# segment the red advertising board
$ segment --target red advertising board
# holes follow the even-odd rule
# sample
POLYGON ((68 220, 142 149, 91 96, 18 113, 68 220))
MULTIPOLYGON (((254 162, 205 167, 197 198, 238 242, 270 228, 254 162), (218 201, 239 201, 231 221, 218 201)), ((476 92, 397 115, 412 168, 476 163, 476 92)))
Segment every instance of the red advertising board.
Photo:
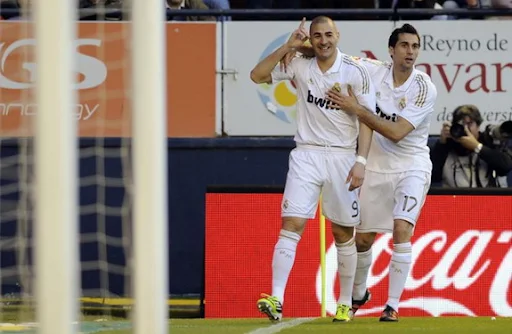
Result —
MULTIPOLYGON (((437 316, 456 315, 479 316, 512 316, 512 196, 438 195, 429 195, 413 238, 413 256, 411 272, 401 299, 400 316, 437 316)), ((271 264, 274 245, 280 229, 280 208, 281 194, 257 193, 251 194, 231 193, 208 193, 206 197, 206 255, 205 316, 210 318, 253 317, 260 316, 256 308, 256 301, 261 293, 271 293, 271 264)), ((320 251, 318 219, 311 219, 297 250, 296 261, 289 279, 283 313, 284 317, 312 317, 320 315, 321 286, 320 273, 320 251)), ((368 281, 373 296, 372 301, 357 313, 361 316, 377 316, 382 310, 387 299, 388 281, 388 265, 392 249, 391 235, 380 235, 373 246, 373 261, 368 281)), ((339 294, 339 288, 336 267, 336 253, 327 223, 326 286, 327 311, 331 315, 335 310, 335 302, 339 294)))

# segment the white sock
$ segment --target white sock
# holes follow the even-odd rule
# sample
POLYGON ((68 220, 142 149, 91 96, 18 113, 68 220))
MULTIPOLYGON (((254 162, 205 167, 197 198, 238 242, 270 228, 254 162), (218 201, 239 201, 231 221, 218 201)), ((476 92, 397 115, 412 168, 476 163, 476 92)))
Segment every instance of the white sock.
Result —
POLYGON ((339 276, 340 282, 340 295, 337 303, 350 306, 352 305, 352 293, 354 282, 355 272, 357 264, 357 251, 354 238, 353 238, 348 241, 342 244, 336 244, 337 251, 338 269, 339 276))
POLYGON ((367 280, 370 267, 372 263, 372 247, 370 249, 364 252, 357 252, 357 265, 355 275, 354 283, 353 292, 352 296, 354 300, 362 300, 365 295, 367 288, 367 280))
POLYGON ((294 232, 287 231, 282 229, 275 247, 273 256, 272 269, 273 273, 272 280, 272 295, 278 298, 283 305, 284 302, 284 294, 288 278, 293 266, 296 252, 297 245, 301 238, 301 236, 294 232))
POLYGON ((395 244, 393 246, 393 251, 389 267, 389 279, 388 298, 387 305, 391 306, 394 310, 398 312, 398 307, 400 298, 405 286, 406 281, 410 270, 412 254, 411 242, 407 243, 395 244))

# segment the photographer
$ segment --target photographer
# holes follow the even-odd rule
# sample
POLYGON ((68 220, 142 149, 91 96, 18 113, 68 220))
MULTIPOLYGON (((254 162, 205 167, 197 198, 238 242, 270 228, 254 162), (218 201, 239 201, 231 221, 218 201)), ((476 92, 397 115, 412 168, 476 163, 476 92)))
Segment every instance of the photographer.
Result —
POLYGON ((456 108, 453 113, 452 123, 444 122, 440 137, 431 152, 431 159, 433 164, 432 183, 441 182, 444 187, 507 187, 507 175, 512 169, 512 155, 505 145, 509 134, 504 131, 512 132, 510 128, 512 122, 507 122, 495 127, 487 126, 484 132, 480 132, 480 126, 483 120, 478 109, 472 105, 463 105, 456 108))

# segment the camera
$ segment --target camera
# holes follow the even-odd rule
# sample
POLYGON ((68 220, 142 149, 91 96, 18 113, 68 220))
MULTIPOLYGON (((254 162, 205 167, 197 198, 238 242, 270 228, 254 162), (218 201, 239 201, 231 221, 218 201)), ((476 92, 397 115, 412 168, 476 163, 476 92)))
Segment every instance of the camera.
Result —
MULTIPOLYGON (((465 121, 468 117, 479 126, 482 124, 483 120, 477 107, 473 105, 462 105, 453 110, 452 124, 449 131, 452 138, 457 139, 466 136, 465 125, 466 125, 465 121)), ((508 120, 498 125, 487 125, 483 133, 487 140, 496 143, 494 144, 505 143, 510 139, 512 139, 512 120, 508 120)))
POLYGON ((473 105, 462 105, 458 107, 453 111, 452 125, 450 128, 450 134, 452 138, 457 139, 462 138, 460 137, 466 136, 465 128, 466 122, 465 124, 465 119, 469 117, 473 121, 479 126, 483 120, 477 107, 473 105))
POLYGON ((463 119, 458 122, 454 122, 451 126, 450 129, 450 133, 451 137, 457 139, 462 137, 466 135, 464 123, 463 119))
POLYGON ((485 131, 493 140, 501 142, 506 141, 511 138, 512 138, 512 121, 506 121, 498 125, 487 125, 485 131))

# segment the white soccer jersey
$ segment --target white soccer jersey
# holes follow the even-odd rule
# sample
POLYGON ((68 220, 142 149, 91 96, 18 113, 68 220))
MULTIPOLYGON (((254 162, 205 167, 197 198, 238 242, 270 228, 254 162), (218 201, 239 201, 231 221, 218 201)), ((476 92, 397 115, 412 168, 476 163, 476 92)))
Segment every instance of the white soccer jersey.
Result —
POLYGON ((357 117, 346 113, 333 107, 331 103, 326 98, 326 93, 336 82, 341 85, 343 94, 347 94, 348 85, 350 85, 360 104, 375 112, 376 103, 375 98, 375 92, 368 73, 365 67, 355 61, 350 57, 337 50, 337 58, 332 67, 324 73, 319 69, 316 58, 308 58, 296 57, 290 63, 286 72, 280 70, 278 65, 272 73, 272 83, 283 80, 293 80, 297 89, 297 130, 294 140, 300 144, 341 147, 349 149, 355 149, 357 141, 358 131, 357 117))
POLYGON ((376 90, 377 100, 377 107, 376 114, 394 123, 400 116, 413 125, 414 129, 396 144, 375 131, 374 130, 373 139, 368 157, 367 169, 375 172, 386 173, 392 173, 413 170, 425 171, 431 173, 432 165, 427 144, 431 119, 437 95, 437 90, 428 75, 421 71, 414 69, 408 80, 401 87, 394 88, 393 82, 392 63, 367 59, 361 59, 361 63, 367 68, 376 90))

